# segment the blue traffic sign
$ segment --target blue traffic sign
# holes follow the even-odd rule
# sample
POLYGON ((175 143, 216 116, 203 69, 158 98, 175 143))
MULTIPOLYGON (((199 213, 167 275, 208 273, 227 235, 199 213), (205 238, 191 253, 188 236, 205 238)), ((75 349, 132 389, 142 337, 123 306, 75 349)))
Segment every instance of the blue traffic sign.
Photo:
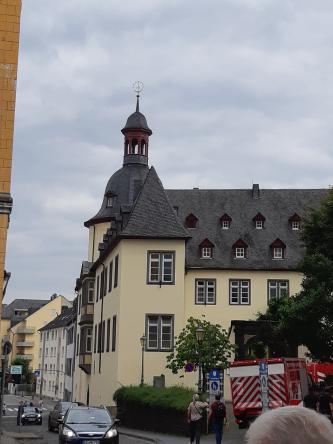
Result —
POLYGON ((220 370, 218 369, 212 369, 211 371, 210 369, 209 376, 209 380, 212 381, 219 381, 220 379, 220 370))
POLYGON ((211 388, 213 391, 217 391, 219 389, 219 385, 218 381, 214 381, 214 379, 211 383, 211 388))
POLYGON ((267 375, 268 373, 268 367, 267 362, 263 361, 262 360, 259 364, 259 373, 260 375, 265 374, 267 375))

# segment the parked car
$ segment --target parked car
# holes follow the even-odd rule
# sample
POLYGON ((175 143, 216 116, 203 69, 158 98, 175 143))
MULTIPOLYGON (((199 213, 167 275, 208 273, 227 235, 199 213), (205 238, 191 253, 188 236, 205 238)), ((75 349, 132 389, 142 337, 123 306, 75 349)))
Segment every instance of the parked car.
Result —
POLYGON ((59 424, 62 422, 65 415, 68 409, 79 404, 76 403, 59 401, 55 406, 54 409, 50 412, 48 420, 48 430, 50 431, 54 431, 54 430, 59 428, 59 424))
POLYGON ((119 444, 119 437, 117 427, 118 420, 111 417, 111 416, 107 409, 99 407, 78 407, 80 406, 69 409, 65 416, 59 432, 59 444, 79 444, 83 443, 88 444, 119 444))
POLYGON ((42 416, 38 408, 30 406, 26 406, 28 407, 23 407, 23 412, 21 416, 21 424, 23 425, 28 424, 32 424, 34 423, 40 425, 42 424, 42 416))

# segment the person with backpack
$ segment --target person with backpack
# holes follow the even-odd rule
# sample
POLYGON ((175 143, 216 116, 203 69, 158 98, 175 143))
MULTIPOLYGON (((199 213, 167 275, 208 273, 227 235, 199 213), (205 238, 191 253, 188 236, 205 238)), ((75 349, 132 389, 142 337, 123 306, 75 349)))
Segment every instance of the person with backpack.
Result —
POLYGON ((195 439, 195 444, 200 444, 200 439, 203 415, 205 407, 206 409, 210 405, 206 402, 200 402, 198 394, 193 394, 193 401, 189 404, 188 408, 187 413, 188 422, 190 426, 190 443, 193 444, 195 439))
POLYGON ((226 409, 225 405, 221 400, 221 394, 215 395, 215 401, 211 405, 211 411, 209 419, 211 423, 214 434, 215 434, 216 444, 221 444, 223 435, 223 427, 226 420, 226 409))

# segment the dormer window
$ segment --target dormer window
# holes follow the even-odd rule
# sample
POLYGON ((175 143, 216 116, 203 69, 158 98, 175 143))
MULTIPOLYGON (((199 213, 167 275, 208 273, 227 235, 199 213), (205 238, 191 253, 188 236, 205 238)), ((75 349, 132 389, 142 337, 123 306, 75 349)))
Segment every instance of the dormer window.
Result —
POLYGON ((240 239, 234 243, 232 247, 233 248, 234 256, 235 259, 244 259, 246 258, 247 248, 248 247, 246 243, 241 239, 240 239))
POLYGON ((280 239, 276 239, 270 246, 272 255, 272 259, 279 260, 283 260, 285 256, 285 250, 286 246, 280 239))
POLYGON ((265 217, 260 213, 257 213, 257 214, 253 219, 254 224, 256 229, 260 230, 264 228, 265 217))
POLYGON ((289 222, 291 225, 291 229, 294 230, 300 230, 301 226, 301 217, 296 213, 289 218, 289 222))
POLYGON ((192 213, 188 215, 185 220, 185 224, 186 228, 196 228, 197 222, 198 222, 198 218, 193 214, 192 213))
POLYGON ((107 193, 109 194, 106 194, 106 206, 109 207, 113 207, 115 202, 115 195, 110 194, 112 193, 107 193))
POLYGON ((200 253, 200 257, 203 259, 211 259, 213 256, 213 249, 214 245, 207 239, 206 239, 199 245, 200 253))
POLYGON ((231 218, 228 214, 227 215, 226 213, 221 216, 220 221, 222 229, 226 230, 230 228, 232 219, 231 218))

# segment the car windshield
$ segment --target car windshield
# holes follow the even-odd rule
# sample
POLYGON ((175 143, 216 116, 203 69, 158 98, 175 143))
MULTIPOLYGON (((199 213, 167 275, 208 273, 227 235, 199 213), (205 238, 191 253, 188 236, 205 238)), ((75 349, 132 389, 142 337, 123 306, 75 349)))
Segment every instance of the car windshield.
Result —
POLYGON ((60 407, 61 412, 66 412, 70 407, 74 406, 78 406, 78 404, 76 403, 67 402, 63 402, 60 407))
POLYGON ((34 413, 36 412, 36 408, 34 407, 24 407, 24 413, 34 413))
POLYGON ((73 409, 68 412, 66 423, 71 424, 104 424, 111 425, 112 421, 111 417, 106 410, 100 409, 73 409))

